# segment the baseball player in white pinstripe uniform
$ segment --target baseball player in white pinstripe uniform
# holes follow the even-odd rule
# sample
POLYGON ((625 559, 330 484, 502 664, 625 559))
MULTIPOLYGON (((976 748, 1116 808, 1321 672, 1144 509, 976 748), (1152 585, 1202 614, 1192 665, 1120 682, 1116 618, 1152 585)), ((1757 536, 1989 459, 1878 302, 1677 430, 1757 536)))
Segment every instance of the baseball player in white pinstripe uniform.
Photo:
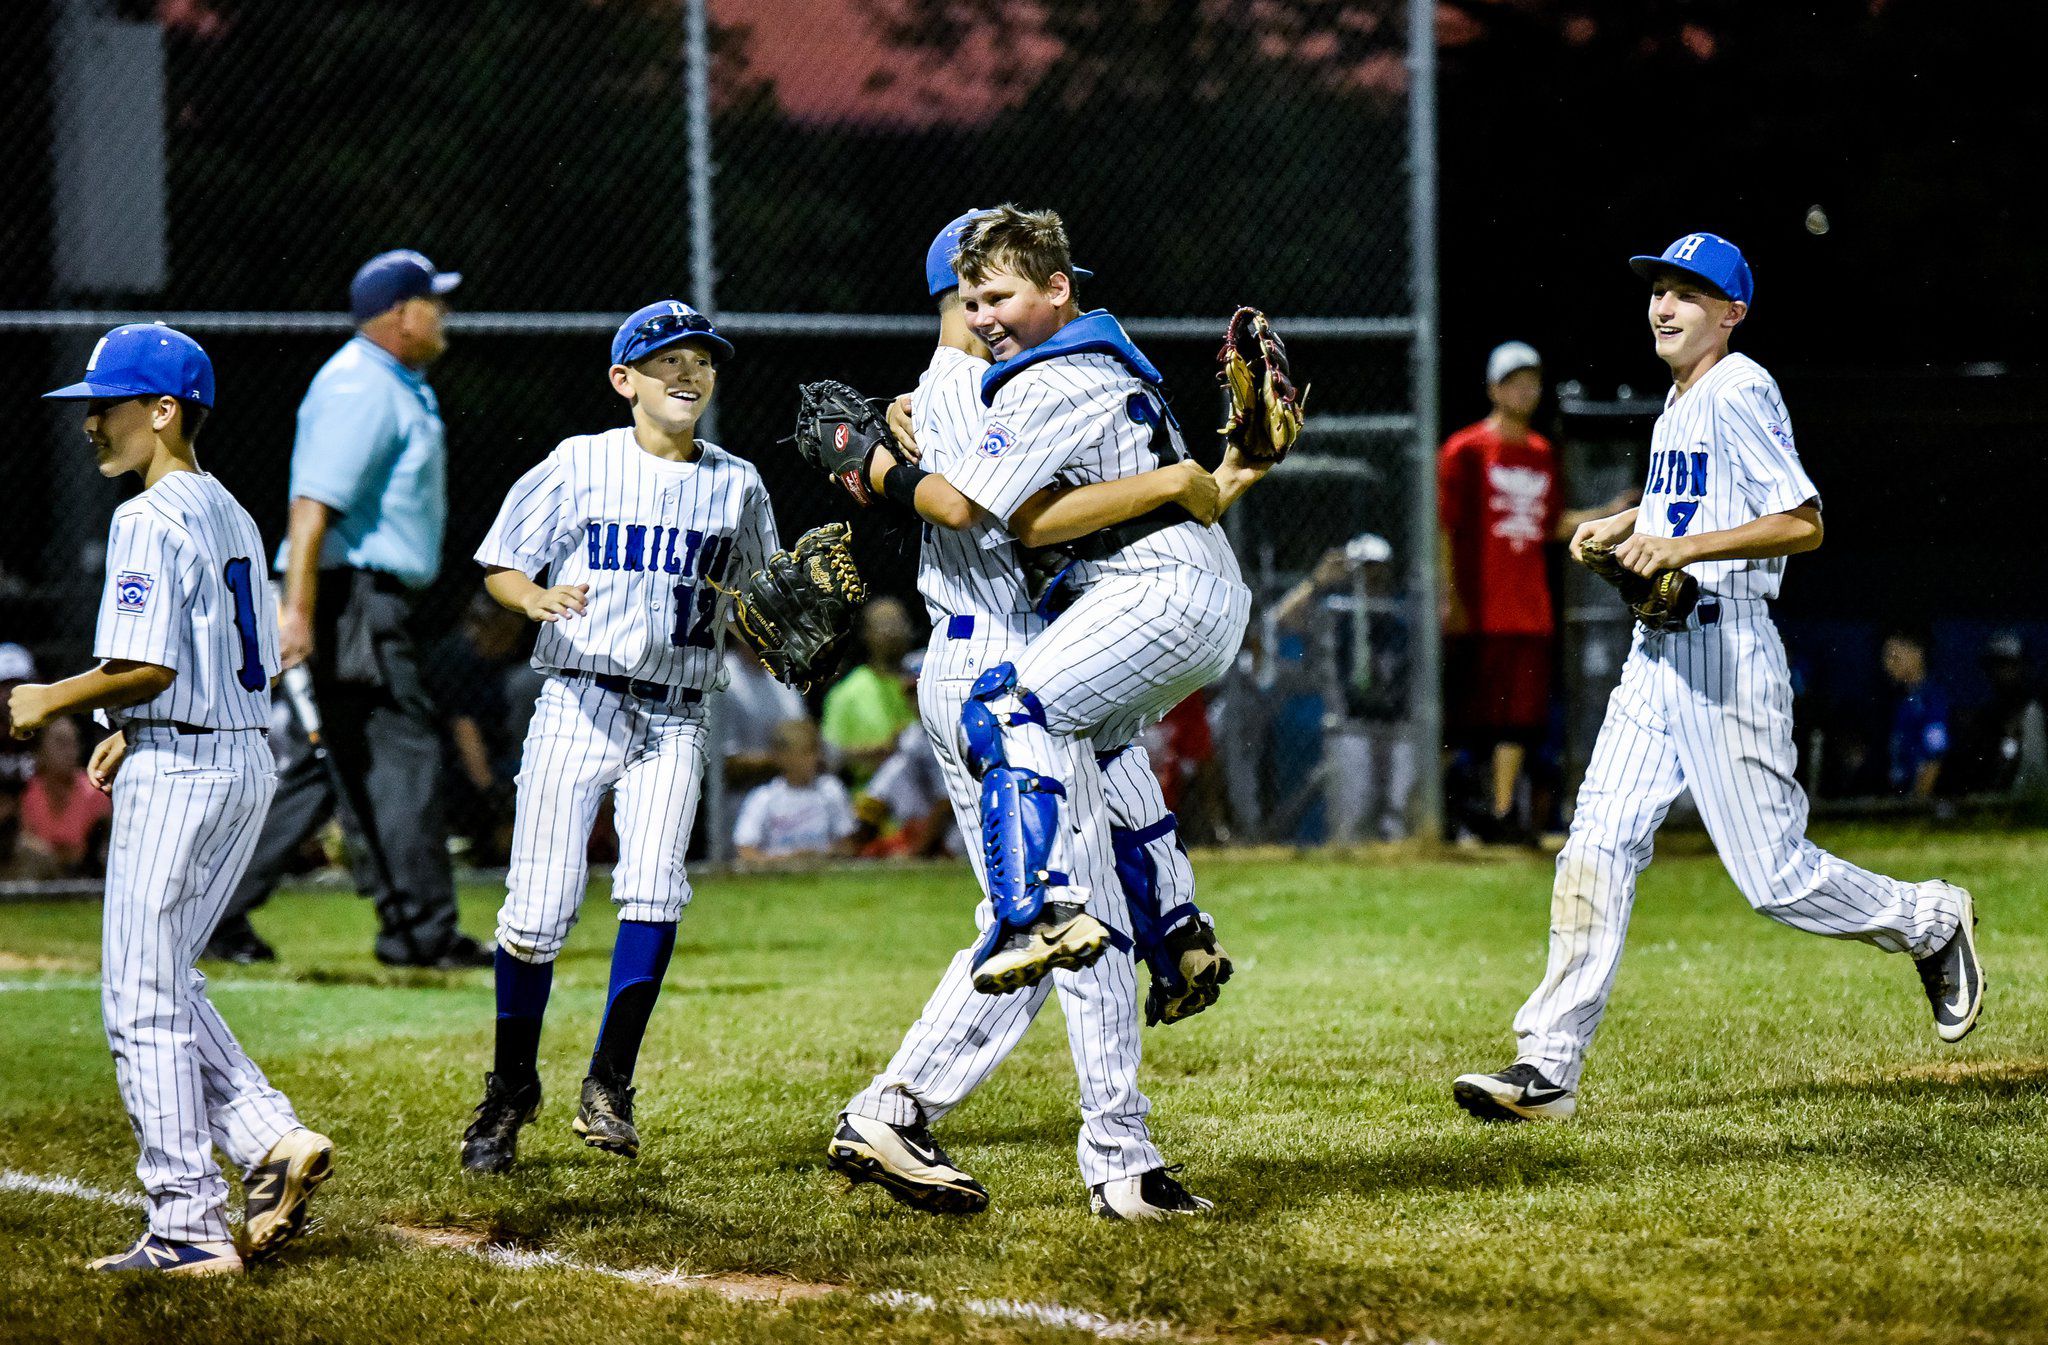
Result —
POLYGON ((91 754, 89 777, 114 799, 103 927, 102 1009, 121 1095, 141 1147, 138 1174, 148 1198, 148 1230, 132 1248, 91 1263, 96 1270, 237 1274, 248 1259, 271 1254, 303 1228, 310 1193, 332 1172, 332 1143, 306 1127, 240 1046, 210 1002, 195 963, 251 857, 277 782, 267 735, 270 677, 279 665, 275 606, 265 587, 262 540, 252 520, 215 477, 199 472, 191 445, 214 400, 213 367, 195 340, 162 325, 133 324, 107 332, 95 348, 83 379, 45 397, 86 403, 83 427, 104 476, 140 475, 145 490, 114 511, 94 647, 99 667, 52 685, 22 684, 10 696, 14 733, 22 737, 60 716, 96 709, 115 731, 91 754), (246 1200, 242 1245, 230 1241, 224 1180, 211 1152, 215 1145, 244 1169, 246 1200))
POLYGON ((1639 507, 1580 526, 1570 546, 1576 560, 1588 544, 1613 545, 1617 560, 1642 577, 1682 568, 1699 581, 1701 597, 1683 632, 1638 630, 1601 728, 1555 876, 1547 973, 1515 1019, 1519 1058, 1506 1072, 1462 1075, 1453 1084, 1457 1103, 1482 1120, 1572 1116, 1584 1060, 1616 975, 1638 873, 1649 863, 1655 832, 1678 793, 1688 788, 1729 874, 1755 910, 1796 928, 1913 956, 1943 1041, 1958 1041, 1976 1025, 1984 981, 1974 946, 1972 897, 1944 881, 1906 882, 1863 870, 1806 840, 1807 800, 1793 777, 1790 682, 1783 647, 1768 612, 1790 557, 1822 542, 1820 499, 1796 452, 1790 418, 1774 380, 1757 362, 1727 348, 1754 295, 1751 269, 1736 246, 1717 235, 1695 232, 1630 265, 1650 283, 1649 319, 1658 356, 1671 367, 1674 383, 1653 433, 1648 476, 1639 507))
MULTIPOLYGON (((891 1062, 845 1109, 828 1150, 832 1165, 858 1181, 874 1181, 907 1205, 935 1212, 976 1212, 987 1205, 987 1190, 952 1162, 927 1129, 960 1103, 1008 1056, 1055 986, 1060 990, 1082 1092, 1081 1166, 1091 1188, 1152 1161, 1140 1151, 1121 1164, 1101 1157, 1125 1150, 1144 1131, 1143 1096, 1134 1081, 1139 1052, 1118 1033, 1136 1023, 1122 1014, 1106 1022, 1100 1006, 1135 994, 1132 962, 1111 956, 1005 996, 982 995, 973 989, 975 946, 958 953, 891 1062)), ((980 836, 980 786, 957 750, 961 712, 981 671, 1014 658, 1046 622, 1032 607, 1018 549, 999 523, 983 514, 963 529, 926 527, 918 581, 934 628, 919 680, 920 713, 964 836, 980 836)), ((1193 874, 1143 747, 1105 753, 1104 785, 1137 953, 1153 963, 1152 1017, 1169 1023, 1207 1007, 1230 968, 1203 914, 1193 905, 1193 874)), ((982 437, 986 416, 979 392, 988 350, 967 325, 951 260, 961 233, 982 211, 968 211, 944 228, 927 251, 926 280, 941 315, 941 341, 912 398, 913 425, 923 467, 942 474, 959 470, 982 437)), ((1216 480, 1190 460, 1124 480, 1085 486, 1041 500, 1034 534, 1071 536, 1126 521, 1170 502, 1212 518, 1219 498, 1216 480)), ((984 938, 996 918, 985 900, 976 913, 984 938)), ((986 881, 983 854, 969 847, 978 877, 986 881)))
POLYGON ((494 599, 542 624, 532 661, 547 677, 522 750, 507 894, 497 925, 497 1046, 484 1097, 463 1139, 462 1166, 471 1172, 502 1173, 515 1162, 517 1133, 539 1108, 538 1041, 556 957, 578 916, 587 882, 586 848, 602 795, 612 793, 621 849, 611 892, 619 922, 606 1009, 573 1126, 591 1147, 631 1157, 639 1152, 630 1085, 640 1046, 691 890, 684 866, 704 768, 705 695, 719 688, 729 588, 778 548, 771 506, 756 468, 694 434, 731 346, 702 315, 676 301, 661 301, 629 315, 612 340, 610 381, 632 407, 631 426, 566 440, 515 484, 476 555, 494 599), (532 578, 546 569, 550 588, 532 578))
MULTIPOLYGON (((984 669, 967 691, 956 751, 980 784, 979 815, 985 877, 995 917, 970 957, 972 985, 983 994, 1004 994, 1035 985, 1050 972, 1077 972, 1130 941, 1129 910, 1121 898, 1097 748, 1119 746, 1225 667, 1237 651, 1250 600, 1221 532, 1170 502, 1125 523, 1042 536, 1038 527, 1061 496, 1046 487, 1121 482, 1186 458, 1155 369, 1107 312, 1080 313, 1064 227, 1055 214, 1003 207, 974 217, 955 260, 965 322, 1000 361, 982 376, 981 399, 989 409, 980 440, 944 475, 909 463, 871 462, 871 485, 939 526, 968 530, 986 515, 1011 539, 1066 542, 1068 563, 1047 597, 1070 601, 1060 619, 1029 638, 1017 656, 984 669)), ((1154 1218, 1210 1208, 1167 1173, 1142 1126, 1147 1104, 1134 1084, 1138 1054, 1134 979, 1098 1005, 1122 1078, 1105 1116, 1121 1118, 1122 1140, 1113 1148, 1099 1143, 1084 1124, 1082 1162, 1096 1212, 1112 1218, 1154 1218)), ((1260 474, 1231 458, 1218 482, 1219 510, 1260 474)))

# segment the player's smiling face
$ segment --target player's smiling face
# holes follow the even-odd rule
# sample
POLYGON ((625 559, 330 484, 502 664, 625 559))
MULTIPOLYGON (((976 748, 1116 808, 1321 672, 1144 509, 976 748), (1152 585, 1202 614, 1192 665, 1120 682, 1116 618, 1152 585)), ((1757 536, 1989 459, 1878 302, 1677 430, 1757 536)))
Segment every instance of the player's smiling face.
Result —
POLYGON ((178 414, 175 401, 167 397, 138 397, 87 400, 82 429, 95 450, 100 474, 111 479, 130 472, 141 473, 147 469, 157 451, 157 430, 168 426, 170 418, 178 414))
POLYGON ((1651 281, 1648 315, 1657 355, 1674 368, 1689 368, 1710 353, 1724 346, 1733 329, 1747 313, 1746 305, 1726 299, 1696 277, 1677 271, 1658 271, 1651 281))
POLYGON ((959 292, 969 324, 988 347, 996 361, 1008 360, 1046 341, 1068 321, 1072 295, 1071 281, 1064 273, 1054 273, 1050 285, 1044 288, 1017 272, 1000 267, 985 273, 977 283, 962 282, 959 292))
POLYGON ((658 351, 632 365, 614 365, 610 371, 614 388, 633 403, 636 414, 668 434, 679 435, 693 432, 715 389, 716 373, 710 351, 699 341, 683 341, 658 351))

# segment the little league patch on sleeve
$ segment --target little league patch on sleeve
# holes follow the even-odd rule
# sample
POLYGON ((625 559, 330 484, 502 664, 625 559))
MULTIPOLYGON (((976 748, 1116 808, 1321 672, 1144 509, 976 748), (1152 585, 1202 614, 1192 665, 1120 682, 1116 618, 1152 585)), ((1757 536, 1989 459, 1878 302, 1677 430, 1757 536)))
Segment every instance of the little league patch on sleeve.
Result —
POLYGON ((990 425, 978 446, 978 450, 981 454, 991 457, 999 456, 1008 450, 1014 443, 1014 435, 1008 428, 998 425, 990 425))
POLYGON ((154 578, 148 574, 136 572, 121 572, 114 577, 115 608, 122 613, 144 613, 154 585, 154 578))

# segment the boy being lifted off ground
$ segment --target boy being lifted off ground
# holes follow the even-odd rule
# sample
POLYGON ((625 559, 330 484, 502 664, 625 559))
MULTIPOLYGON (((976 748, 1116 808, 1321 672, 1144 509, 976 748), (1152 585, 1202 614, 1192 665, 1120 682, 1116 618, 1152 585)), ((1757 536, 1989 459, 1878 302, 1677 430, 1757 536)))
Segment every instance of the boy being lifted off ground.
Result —
POLYGON ((1599 734, 1555 875, 1547 974, 1515 1018, 1518 1060, 1501 1074, 1465 1074, 1453 1082, 1456 1102, 1481 1120, 1572 1116, 1585 1057, 1616 976, 1638 875, 1650 860, 1655 832, 1678 794, 1688 787, 1730 876, 1756 911, 1800 929, 1913 956, 1943 1041, 1959 1041, 1977 1023, 1984 984, 1973 941, 1974 909, 1970 893, 1944 881, 1905 882, 1864 870, 1818 848, 1804 836, 1809 804, 1793 775, 1790 677, 1767 601, 1777 596, 1788 556, 1815 549, 1823 538, 1819 496, 1795 449, 1790 419, 1775 381, 1754 359, 1728 351, 1732 333, 1748 314, 1753 291, 1750 267, 1732 242, 1698 232, 1630 263, 1651 287, 1648 315, 1656 350, 1675 380, 1654 432, 1641 506, 1579 526, 1569 546, 1574 560, 1594 565, 1608 547, 1627 586, 1682 569, 1697 583, 1697 601, 1653 626, 1640 624, 1599 734))
MULTIPOLYGON (((1059 618, 979 674, 967 689, 955 742, 960 761, 979 783, 979 831, 993 919, 966 963, 976 992, 999 996, 1034 986, 1049 973, 1071 978, 1132 941, 1130 914, 1118 881, 1098 750, 1114 750, 1226 667, 1235 654, 1249 613, 1249 594, 1222 533, 1176 504, 1164 502, 1137 518, 1065 537, 1067 565, 1042 607, 1065 606, 1059 618)), ((1033 536, 1047 486, 1123 481, 1186 458, 1156 370, 1107 311, 1080 313, 1065 229, 1056 215, 1006 206, 976 216, 965 228, 954 263, 966 325, 998 362, 979 378, 986 419, 975 447, 942 475, 877 454, 869 464, 869 485, 942 527, 967 530, 986 518, 1000 525, 994 540, 1033 536)), ((1139 1058, 1135 977, 1120 956, 1105 975, 1122 979, 1085 999, 1099 1037, 1099 1078, 1085 1072, 1081 1163, 1096 1212, 1117 1218, 1151 1218, 1209 1208, 1168 1175, 1145 1122, 1149 1104, 1135 1082, 1139 1058)), ((1260 472, 1229 460, 1218 494, 1234 499, 1260 472)))
POLYGON ((496 1048, 484 1095, 462 1142, 462 1165, 471 1172, 498 1173, 514 1165, 518 1132, 539 1108, 538 1042, 556 960, 586 893, 588 841, 603 794, 612 793, 620 843, 612 893, 619 924, 606 1006, 574 1126, 591 1147, 631 1157, 639 1151, 631 1084, 642 1040, 691 890, 684 866, 703 773, 706 693, 717 688, 729 602, 719 585, 760 568, 777 543, 770 503, 755 467, 694 435, 731 346, 702 315, 676 301, 661 301, 629 315, 612 340, 609 380, 632 407, 632 425, 566 440, 515 484, 476 555, 496 601, 541 623, 532 664, 547 676, 523 747, 507 893, 498 923, 496 1048), (555 582, 544 590, 531 576, 544 568, 555 582))
MULTIPOLYGON (((1115 1152, 1135 1090, 1136 1043, 1123 1035, 1128 1016, 1105 1017, 1110 1004, 1134 998, 1133 960, 1112 955, 1005 996, 978 993, 973 983, 977 954, 996 920, 991 902, 975 912, 981 935, 954 958, 890 1063, 843 1110, 828 1150, 832 1165, 857 1182, 874 1181, 903 1203, 931 1212, 972 1213, 986 1207, 988 1193, 938 1146, 928 1129, 966 1099, 1012 1051, 1055 988, 1060 995, 1082 1092, 1084 1181, 1109 1186, 1099 1206, 1124 1218, 1200 1209, 1194 1196, 1170 1196, 1165 1175, 1133 1181, 1100 1156, 1115 1152)), ((1066 542, 1175 504, 1206 524, 1222 505, 1220 483, 1190 459, 1135 475, 1036 495, 1010 517, 1017 535, 955 493, 941 527, 925 529, 917 581, 934 628, 917 689, 920 715, 983 886, 989 883, 982 841, 982 789, 958 748, 961 713, 982 670, 1015 658, 1047 622, 1032 606, 1021 547, 1066 542)), ((1212 1003, 1231 967, 1193 901, 1193 874, 1142 746, 1106 753, 1100 767, 1136 956, 1152 965, 1147 1020, 1173 1023, 1212 1003)), ((918 471, 961 471, 982 440, 987 412, 979 395, 990 352, 968 323, 952 261, 961 233, 985 212, 969 211, 943 229, 926 252, 926 282, 940 315, 940 342, 910 402, 921 466, 896 477, 886 454, 882 474, 899 503, 931 505, 936 486, 917 490, 918 471)))

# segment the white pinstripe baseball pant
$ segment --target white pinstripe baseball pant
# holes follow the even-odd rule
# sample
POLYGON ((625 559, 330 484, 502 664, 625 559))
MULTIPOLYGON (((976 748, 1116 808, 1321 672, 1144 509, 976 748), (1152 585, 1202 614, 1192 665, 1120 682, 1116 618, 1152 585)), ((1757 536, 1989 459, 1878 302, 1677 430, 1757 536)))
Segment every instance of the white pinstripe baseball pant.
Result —
MULTIPOLYGON (((971 945, 956 955, 890 1064, 845 1109, 895 1124, 934 1123, 968 1096, 1008 1056, 1052 991, 1059 992, 1080 1082, 1083 1119, 1078 1155, 1083 1178, 1089 1185, 1150 1170, 1163 1162, 1144 1122, 1150 1106, 1136 1082, 1140 1059, 1135 965, 1126 952, 1113 952, 1079 973, 1058 971, 1037 985, 1000 997, 973 990, 971 945)), ((943 769, 959 824, 971 840, 979 837, 979 787, 956 753, 960 709, 978 672, 1022 653, 1013 637, 948 642, 941 633, 934 638, 919 684, 920 715, 943 769)), ((1143 748, 1133 746, 1100 771, 1094 766, 1093 742, 1082 741, 1077 782, 1096 802, 1101 825, 1144 826, 1168 811, 1143 748)), ((1148 843, 1158 875, 1157 897, 1161 913, 1193 900, 1194 873, 1170 834, 1148 843)), ((1157 680, 1127 677, 1123 685, 1144 692, 1146 705, 1162 695, 1174 696, 1153 709, 1112 711, 1130 735, 1209 678, 1174 693, 1171 663, 1143 659, 1157 680)), ((1089 908, 1127 940, 1130 920, 1110 861, 1103 877, 1090 886, 1089 908)), ((1117 608, 1185 629, 1188 616, 1180 602, 1129 604, 1119 598, 1117 608)), ((1090 617, 1078 602, 1052 629, 1079 618, 1071 629, 1090 638, 1072 642, 1097 647, 1103 631, 1083 625, 1090 617)), ((985 931, 995 917, 986 899, 976 909, 977 930, 985 931)), ((1038 632, 1037 622, 1024 619, 1009 628, 1013 635, 1038 632)), ((1238 608, 1236 635, 1241 638, 1249 594, 1238 608)), ((969 845, 978 878, 984 882, 978 845, 969 845)), ((1071 832, 1079 825, 1071 811, 1063 819, 1071 832)), ((1235 639, 1221 656, 1224 664, 1235 654, 1235 639)), ((1109 843, 1104 829, 1100 846, 1106 858, 1109 843)))
POLYGON ((523 746, 506 898, 500 911, 496 941, 511 954, 532 964, 553 961, 576 922, 587 888, 589 839, 604 792, 612 791, 619 850, 611 895, 620 921, 677 922, 693 893, 684 867, 702 779, 706 714, 702 701, 672 707, 597 687, 587 676, 556 673, 546 678, 523 746))
POLYGON ((227 1240, 226 1185, 211 1152, 215 1144, 246 1173, 260 1162, 279 1138, 301 1126, 290 1103, 251 1061, 207 998, 204 977, 194 965, 252 855, 276 785, 274 758, 262 732, 250 730, 181 735, 168 726, 136 726, 115 783, 103 926, 102 1011, 121 1096, 141 1147, 137 1173, 147 1195, 149 1228, 158 1236, 183 1243, 227 1240))
POLYGON ((1678 794, 1688 786, 1717 851, 1741 892, 1757 912, 1802 930, 1923 957, 1953 936, 1961 911, 1949 887, 1900 881, 1867 871, 1820 849, 1804 837, 1809 803, 1793 776, 1792 691, 1783 646, 1762 599, 1707 599, 1684 633, 1638 632, 1607 709, 1554 880, 1547 974, 1515 1017, 1521 1059, 1561 1086, 1575 1088, 1618 969, 1638 875, 1651 859, 1655 833, 1678 794))

